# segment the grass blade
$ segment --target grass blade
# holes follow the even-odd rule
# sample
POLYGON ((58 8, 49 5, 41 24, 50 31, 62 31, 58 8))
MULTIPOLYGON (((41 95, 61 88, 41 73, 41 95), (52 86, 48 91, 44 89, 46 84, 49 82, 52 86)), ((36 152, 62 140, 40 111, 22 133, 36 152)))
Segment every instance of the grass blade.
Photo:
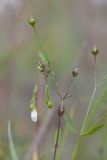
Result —
POLYGON ((11 157, 12 160, 18 160, 18 158, 17 158, 14 146, 12 138, 11 131, 10 120, 8 123, 8 134, 9 146, 11 157))

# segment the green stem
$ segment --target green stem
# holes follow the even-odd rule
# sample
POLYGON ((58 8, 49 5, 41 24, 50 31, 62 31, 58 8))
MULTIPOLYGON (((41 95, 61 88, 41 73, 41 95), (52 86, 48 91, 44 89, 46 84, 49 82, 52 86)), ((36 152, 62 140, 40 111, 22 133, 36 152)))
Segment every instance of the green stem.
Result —
POLYGON ((107 75, 105 75, 102 79, 97 85, 97 88, 100 87, 107 78, 107 75))
POLYGON ((73 82, 74 78, 72 76, 72 78, 66 89, 66 93, 65 96, 67 94, 73 82))
POLYGON ((55 78, 54 72, 52 71, 51 70, 52 78, 52 79, 55 85, 57 93, 59 96, 62 102, 62 98, 63 99, 59 88, 57 82, 55 78))
POLYGON ((45 52, 44 51, 43 45, 42 45, 37 32, 34 26, 33 28, 36 35, 36 38, 38 42, 39 46, 41 50, 41 51, 45 52))

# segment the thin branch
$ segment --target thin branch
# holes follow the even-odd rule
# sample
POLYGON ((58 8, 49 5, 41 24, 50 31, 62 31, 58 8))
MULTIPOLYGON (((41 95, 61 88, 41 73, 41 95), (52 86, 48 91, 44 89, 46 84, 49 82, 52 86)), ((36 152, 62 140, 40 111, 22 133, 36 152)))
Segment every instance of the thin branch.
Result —
POLYGON ((66 94, 65 95, 68 93, 71 86, 73 82, 74 79, 73 76, 70 82, 67 86, 66 90, 66 94))
POLYGON ((62 96, 60 90, 58 86, 58 84, 55 78, 54 72, 52 71, 51 70, 52 78, 52 79, 55 85, 57 93, 59 96, 62 102, 62 96))

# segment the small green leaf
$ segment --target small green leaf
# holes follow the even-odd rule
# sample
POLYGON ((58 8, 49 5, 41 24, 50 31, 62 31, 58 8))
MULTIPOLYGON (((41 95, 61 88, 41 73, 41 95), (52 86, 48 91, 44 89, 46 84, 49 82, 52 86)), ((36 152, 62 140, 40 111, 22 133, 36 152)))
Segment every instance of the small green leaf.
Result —
POLYGON ((12 138, 11 131, 10 120, 8 123, 8 135, 9 145, 11 157, 12 160, 18 160, 17 156, 16 155, 15 149, 12 138))
POLYGON ((45 53, 39 52, 39 56, 42 61, 47 64, 49 64, 48 56, 47 53, 45 53))
POLYGON ((72 117, 67 113, 65 113, 65 119, 67 124, 69 128, 73 133, 77 134, 77 129, 75 127, 72 117))
POLYGON ((96 124, 91 128, 83 133, 82 136, 89 136, 94 134, 101 129, 104 125, 103 123, 98 123, 96 124))

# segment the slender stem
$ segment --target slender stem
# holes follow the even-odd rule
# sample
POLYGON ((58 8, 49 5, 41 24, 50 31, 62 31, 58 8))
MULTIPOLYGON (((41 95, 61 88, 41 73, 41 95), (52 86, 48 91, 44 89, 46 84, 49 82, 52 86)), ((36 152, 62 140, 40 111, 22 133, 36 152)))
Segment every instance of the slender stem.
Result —
POLYGON ((66 92, 67 94, 73 82, 74 78, 72 76, 72 78, 66 89, 66 92))
POLYGON ((102 79, 97 85, 97 88, 101 86, 103 82, 107 79, 107 75, 105 75, 102 79))
POLYGON ((36 37, 40 48, 44 53, 44 50, 43 45, 42 45, 37 32, 35 28, 36 27, 33 27, 34 31, 36 35, 36 37))
POLYGON ((71 91, 69 90, 72 88, 70 88, 74 80, 74 77, 72 77, 71 81, 68 83, 65 94, 63 97, 63 99, 65 99, 69 96, 67 95, 71 95, 71 91))
POLYGON ((85 117, 84 122, 83 120, 83 124, 81 130, 80 135, 82 135, 86 122, 89 112, 91 108, 92 102, 96 92, 96 56, 95 59, 95 64, 94 68, 95 80, 94 78, 95 84, 94 89, 92 93, 92 94, 88 107, 85 117))
POLYGON ((95 62, 94 68, 95 76, 95 89, 97 85, 96 78, 96 56, 94 60, 95 62))
POLYGON ((58 116, 58 128, 56 141, 54 153, 54 156, 53 160, 56 160, 56 156, 58 144, 59 137, 60 127, 60 116, 58 116))
POLYGON ((52 79, 55 85, 57 92, 57 93, 59 96, 62 102, 62 96, 60 90, 58 86, 58 84, 55 78, 54 72, 52 71, 51 70, 52 78, 52 79))

